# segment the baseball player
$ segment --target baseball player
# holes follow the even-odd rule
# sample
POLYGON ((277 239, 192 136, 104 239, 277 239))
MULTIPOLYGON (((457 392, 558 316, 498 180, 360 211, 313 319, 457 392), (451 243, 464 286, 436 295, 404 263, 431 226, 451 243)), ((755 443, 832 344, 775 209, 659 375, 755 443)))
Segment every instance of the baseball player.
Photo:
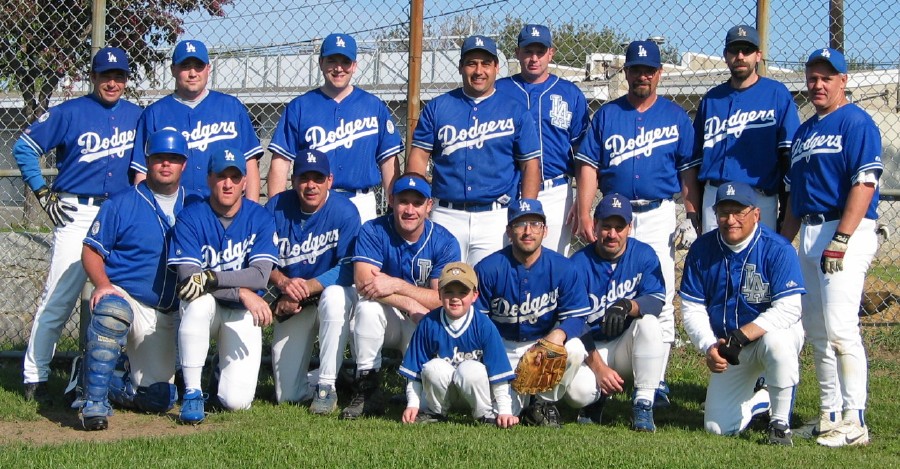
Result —
POLYGON ((792 438, 789 423, 795 389, 799 381, 799 355, 803 342, 803 331, 800 321, 802 296, 805 292, 798 258, 791 244, 760 221, 756 190, 744 182, 725 182, 717 189, 715 207, 719 230, 703 234, 691 248, 686 258, 680 291, 685 329, 696 347, 706 356, 706 364, 712 373, 707 390, 704 418, 706 430, 715 434, 733 435, 743 430, 754 415, 770 408, 769 444, 792 446, 792 438), (767 389, 754 390, 754 384, 763 372, 766 377, 767 389))
POLYGON ((463 262, 453 262, 445 267, 439 279, 439 293, 442 307, 431 312, 420 321, 413 335, 399 371, 409 381, 406 388, 407 406, 402 416, 403 423, 424 423, 446 420, 446 413, 454 406, 464 406, 472 410, 472 415, 478 422, 508 428, 517 424, 519 419, 513 415, 509 381, 514 378, 503 342, 496 328, 487 316, 477 313, 473 305, 478 296, 478 282, 473 268, 463 262))
MULTIPOLYGON (((590 210, 599 185, 602 194, 618 193, 631 200, 633 212, 631 236, 650 245, 659 256, 666 287, 666 301, 659 318, 666 347, 666 364, 675 335, 673 298, 675 288, 674 269, 674 248, 687 246, 698 230, 700 201, 697 168, 700 162, 692 160, 694 133, 689 117, 681 107, 656 93, 661 74, 661 63, 658 45, 651 41, 634 41, 626 50, 625 75, 629 87, 627 95, 605 104, 593 117, 591 127, 577 154, 577 204, 579 215, 578 236, 589 242, 596 242, 590 210), (688 218, 676 229, 676 211, 672 196, 680 190, 688 218)), ((664 375, 666 368, 664 364, 659 393, 654 402, 658 407, 668 405, 664 375)))
POLYGON ((371 94, 349 83, 357 68, 357 46, 354 38, 346 34, 336 33, 326 36, 321 47, 319 63, 325 84, 292 100, 285 108, 268 147, 273 154, 268 176, 268 193, 270 197, 284 190, 291 163, 307 149, 318 149, 329 156, 334 177, 333 189, 349 197, 357 207, 363 222, 376 218, 376 205, 375 190, 382 185, 385 195, 399 172, 399 160, 397 156, 404 148, 389 111, 383 101, 371 94))
POLYGON ((424 174, 432 158, 434 193, 437 200, 431 219, 447 228, 459 242, 463 260, 471 265, 504 246, 505 208, 518 197, 520 182, 522 197, 536 198, 541 183, 540 168, 541 149, 534 123, 527 109, 512 101, 504 94, 496 93, 494 84, 499 68, 496 43, 486 36, 470 36, 462 44, 459 68, 463 83, 462 87, 440 96, 429 102, 420 117, 407 163, 407 171, 424 174))
POLYGON ((211 193, 207 200, 186 206, 177 217, 168 257, 168 266, 177 270, 181 320, 178 333, 178 346, 185 387, 180 416, 181 422, 197 424, 204 420, 204 406, 206 398, 201 389, 202 369, 207 357, 211 337, 216 340, 219 360, 217 399, 223 408, 230 410, 250 408, 254 396, 261 357, 262 339, 261 327, 268 325, 272 318, 268 304, 261 297, 259 292, 265 290, 272 268, 278 261, 274 219, 263 207, 242 197, 247 181, 247 163, 240 150, 225 147, 212 153, 209 160, 208 183, 211 193))
POLYGON ((520 199, 509 208, 506 233, 512 244, 486 257, 475 268, 479 282, 479 297, 475 306, 478 311, 488 315, 497 327, 504 342, 511 367, 515 369, 524 353, 541 338, 558 345, 564 345, 568 354, 566 369, 561 381, 554 389, 532 396, 520 395, 513 390, 512 415, 519 415, 524 423, 559 427, 559 413, 554 403, 561 399, 586 356, 585 348, 577 338, 582 334, 589 308, 583 280, 569 259, 551 250, 542 248, 541 244, 546 233, 545 218, 541 203, 534 199, 520 199))
POLYGON ((797 107, 788 89, 780 82, 757 75, 757 65, 762 59, 757 30, 747 25, 737 25, 728 31, 725 38, 724 58, 732 76, 728 81, 713 88, 702 99, 694 121, 695 134, 694 157, 702 161, 698 177, 706 186, 703 198, 703 233, 717 229, 717 218, 713 209, 717 187, 724 181, 744 181, 758 191, 758 207, 762 222, 775 229, 778 213, 778 198, 783 176, 789 166, 790 142, 799 124, 797 107))
POLYGON ((868 113, 846 100, 847 65, 842 52, 826 48, 813 52, 806 64, 807 89, 816 114, 801 125, 795 136, 791 151, 791 167, 785 180, 791 189, 789 209, 782 232, 789 240, 801 233, 799 253, 803 275, 810 294, 803 297, 803 326, 813 347, 821 400, 821 415, 810 431, 819 443, 826 446, 864 445, 870 440, 864 417, 867 393, 867 360, 860 333, 857 314, 866 274, 877 248, 876 222, 879 197, 878 181, 883 169, 880 131, 868 113))
POLYGON ((260 183, 258 159, 262 156, 263 150, 254 129, 247 109, 236 97, 208 89, 207 85, 211 71, 211 64, 206 46, 203 42, 195 40, 184 40, 175 45, 172 58, 171 72, 175 80, 175 92, 148 106, 141 115, 138 123, 135 149, 130 167, 136 172, 135 180, 139 182, 146 176, 146 156, 143 149, 145 141, 152 133, 165 128, 173 128, 182 132, 188 143, 190 154, 187 168, 183 176, 182 184, 188 191, 189 201, 199 200, 210 196, 210 190, 206 182, 208 165, 212 154, 225 148, 237 149, 246 161, 247 171, 246 198, 255 201, 259 199, 260 183))
POLYGON ((633 398, 633 430, 653 432, 656 428, 653 417, 653 404, 664 362, 665 350, 658 318, 665 300, 665 286, 658 257, 650 246, 636 239, 628 239, 633 216, 630 200, 618 194, 609 194, 601 200, 594 213, 596 242, 581 249, 571 257, 576 271, 583 272, 591 304, 590 314, 587 319, 591 331, 580 339, 589 353, 585 362, 591 373, 577 373, 566 395, 566 402, 580 410, 579 423, 600 423, 607 396, 624 391, 625 378, 634 382, 635 394, 633 398))
POLYGON ((48 110, 26 129, 14 145, 13 153, 24 180, 54 224, 52 251, 50 265, 41 300, 34 317, 24 361, 25 396, 27 400, 49 401, 47 383, 50 373, 49 364, 63 328, 87 279, 81 264, 82 242, 101 205, 110 195, 129 187, 128 166, 135 137, 135 126, 141 111, 138 106, 122 98, 130 70, 128 57, 122 49, 109 47, 99 50, 93 58, 90 76, 93 91, 88 95, 67 101, 48 110), (55 150, 58 173, 50 188, 41 173, 39 157, 50 150, 55 150))
POLYGON ((187 143, 181 133, 171 128, 153 133, 147 141, 148 171, 146 180, 113 196, 102 206, 85 239, 81 257, 84 269, 94 286, 90 301, 92 313, 88 329, 82 376, 85 395, 78 405, 83 426, 88 430, 102 430, 108 427, 108 416, 113 414, 109 403, 149 412, 165 412, 172 408, 177 397, 174 381, 176 360, 177 300, 175 293, 176 274, 166 266, 168 244, 176 217, 183 207, 185 192, 180 185, 180 177, 186 165, 188 152, 187 143), (114 377, 114 371, 122 346, 126 347, 130 371, 122 378, 114 377))
POLYGON ((313 329, 318 325, 320 367, 313 401, 310 407, 311 413, 328 414, 337 408, 335 383, 349 335, 349 316, 357 296, 352 286, 352 270, 349 264, 355 239, 361 226, 356 208, 347 198, 336 195, 331 189, 333 179, 328 156, 318 150, 308 148, 294 161, 292 181, 293 190, 281 192, 268 201, 266 207, 275 219, 280 266, 271 273, 270 280, 281 294, 273 309, 276 317, 272 347, 272 357, 277 402, 298 402, 308 400, 310 395, 307 373, 316 336, 313 329))
POLYGON ((353 343, 357 366, 354 394, 349 405, 342 410, 341 417, 345 419, 355 419, 365 415, 375 415, 384 413, 384 404, 380 386, 381 350, 385 347, 405 352, 416 325, 425 314, 441 305, 437 290, 439 276, 446 264, 460 260, 459 245, 447 229, 427 218, 432 208, 431 188, 422 175, 406 173, 393 184, 390 205, 392 212, 365 223, 360 230, 353 257, 355 285, 359 294, 359 300, 354 310, 353 343))
POLYGON ((547 235, 542 245, 566 255, 571 239, 571 231, 566 226, 568 217, 572 216, 573 194, 570 182, 574 169, 574 155, 588 128, 589 118, 585 96, 576 85, 549 72, 549 65, 555 53, 549 28, 543 25, 526 24, 520 32, 515 53, 521 71, 516 75, 498 80, 495 85, 498 91, 509 95, 529 111, 534 120, 541 146, 542 155, 540 160, 541 178, 541 189, 537 198, 542 204, 547 215, 547 235))

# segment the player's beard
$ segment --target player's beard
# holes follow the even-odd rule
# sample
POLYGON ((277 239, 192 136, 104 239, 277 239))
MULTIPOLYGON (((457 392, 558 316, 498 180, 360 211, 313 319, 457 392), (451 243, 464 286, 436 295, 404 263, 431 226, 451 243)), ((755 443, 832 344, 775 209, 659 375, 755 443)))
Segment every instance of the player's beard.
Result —
POLYGON ((630 93, 636 97, 641 98, 646 98, 650 96, 652 92, 652 83, 649 81, 637 81, 633 82, 630 93), (647 85, 644 87, 638 85, 640 85, 647 85))
POLYGON ((731 74, 732 78, 740 82, 745 80, 751 76, 754 72, 754 68, 745 63, 734 65, 743 65, 745 68, 738 69, 734 68, 731 69, 731 74))

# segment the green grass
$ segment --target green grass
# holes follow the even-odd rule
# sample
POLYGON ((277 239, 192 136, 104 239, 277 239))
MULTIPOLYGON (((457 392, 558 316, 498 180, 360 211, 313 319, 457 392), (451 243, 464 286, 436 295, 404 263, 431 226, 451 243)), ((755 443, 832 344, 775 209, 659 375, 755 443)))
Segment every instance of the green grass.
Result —
POLYGON ((893 281, 895 282, 900 281, 900 266, 889 264, 873 264, 867 273, 868 276, 877 278, 883 281, 893 281))
MULTIPOLYGON (((795 448, 767 447, 764 432, 750 429, 739 437, 717 437, 703 432, 701 407, 707 375, 700 356, 687 346, 674 350, 668 370, 674 404, 670 409, 656 411, 657 434, 638 434, 629 429, 630 405, 621 397, 608 403, 602 426, 566 423, 561 430, 520 427, 509 430, 475 426, 467 416, 455 415, 450 423, 411 427, 397 422, 402 409, 393 406, 386 417, 349 422, 310 415, 305 409, 290 405, 277 406, 259 399, 250 411, 209 415, 208 421, 188 436, 131 439, 108 443, 86 442, 8 445, 0 450, 0 467, 141 467, 149 465, 153 467, 350 467, 369 468, 392 467, 565 467, 767 468, 900 467, 900 400, 896 399, 897 377, 900 373, 900 326, 866 328, 864 334, 871 359, 868 421, 873 442, 866 448, 827 449, 795 436, 795 448)), ((19 363, 4 362, 0 368, 0 420, 28 425, 43 419, 32 404, 26 403, 19 396, 19 363)), ((801 355, 802 377, 794 413, 803 421, 817 415, 818 398, 809 348, 801 355)), ((272 390, 271 378, 264 374, 258 396, 269 396, 272 390)), ((400 391, 400 377, 390 374, 387 385, 388 393, 400 391)), ((65 373, 59 369, 54 375, 52 386, 61 388, 65 373)), ((575 412, 563 408, 563 415, 571 422, 575 412)), ((110 432, 115 431, 116 417, 112 416, 110 432)))

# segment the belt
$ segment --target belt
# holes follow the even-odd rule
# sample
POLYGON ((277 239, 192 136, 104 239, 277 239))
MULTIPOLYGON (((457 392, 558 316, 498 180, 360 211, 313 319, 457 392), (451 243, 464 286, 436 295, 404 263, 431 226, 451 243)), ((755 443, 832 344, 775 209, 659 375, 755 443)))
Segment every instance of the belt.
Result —
POLYGON ((830 212, 814 214, 808 214, 801 217, 802 222, 808 225, 820 225, 826 222, 840 220, 842 213, 841 211, 830 211, 830 212))
POLYGON ((542 184, 542 190, 548 190, 563 185, 568 184, 569 180, 569 176, 564 174, 555 178, 544 180, 542 184))
POLYGON ((462 202, 456 203, 443 200, 438 200, 437 202, 438 206, 451 209, 469 212, 481 212, 497 210, 506 208, 507 204, 502 204, 499 202, 488 202, 484 203, 470 202, 462 202))
POLYGON ((660 207, 663 202, 669 199, 656 199, 654 200, 637 200, 631 201, 632 211, 638 213, 646 212, 660 207))
MULTIPOLYGON (((777 188, 773 190, 764 190, 756 187, 752 187, 757 193, 766 196, 771 196, 779 194, 777 188)), ((707 182, 712 188, 717 188, 729 181, 713 180, 708 180, 707 182)))
POLYGON ((89 205, 99 207, 109 198, 105 196, 91 196, 74 194, 70 193, 63 192, 59 194, 60 197, 64 197, 75 198, 79 204, 84 205, 89 205))
POLYGON ((376 190, 379 186, 374 186, 366 188, 353 190, 354 189, 340 189, 336 188, 334 189, 336 192, 352 194, 361 195, 367 194, 376 190))

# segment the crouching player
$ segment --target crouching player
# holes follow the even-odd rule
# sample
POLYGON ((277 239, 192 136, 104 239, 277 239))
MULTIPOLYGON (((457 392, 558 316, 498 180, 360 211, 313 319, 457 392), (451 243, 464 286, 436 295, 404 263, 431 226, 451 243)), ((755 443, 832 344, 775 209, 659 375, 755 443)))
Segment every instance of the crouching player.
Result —
POLYGON ((108 427, 108 416, 112 414, 109 403, 148 412, 165 412, 172 408, 177 397, 174 384, 177 316, 178 303, 175 294, 175 273, 166 268, 167 245, 176 217, 183 205, 185 193, 179 182, 187 161, 188 147, 182 134, 173 130, 162 130, 150 135, 147 144, 147 179, 139 184, 117 194, 102 206, 83 243, 82 260, 85 271, 95 287, 90 300, 92 315, 87 330, 87 341, 83 367, 84 395, 72 405, 80 409, 82 424, 86 430, 102 430, 108 427), (130 360, 130 371, 123 376, 113 374, 123 344, 130 360))
POLYGON ((478 422, 508 428, 517 424, 520 419, 512 414, 512 400, 509 381, 514 378, 502 339, 492 321, 485 315, 476 312, 472 305, 478 296, 476 275, 473 268, 461 261, 446 265, 439 279, 439 293, 442 307, 432 311, 421 320, 412 337, 399 372, 408 379, 407 390, 407 406, 402 416, 403 423, 424 423, 445 420, 447 412, 454 406, 467 407, 478 422))

